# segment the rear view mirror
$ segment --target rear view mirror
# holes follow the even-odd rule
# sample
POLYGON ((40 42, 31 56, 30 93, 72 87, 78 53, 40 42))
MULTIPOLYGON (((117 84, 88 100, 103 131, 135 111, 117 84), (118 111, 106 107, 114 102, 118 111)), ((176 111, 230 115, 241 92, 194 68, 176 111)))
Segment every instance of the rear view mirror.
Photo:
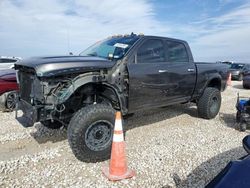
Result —
POLYGON ((243 147, 248 154, 250 154, 250 135, 249 135, 245 137, 242 142, 243 142, 243 147))

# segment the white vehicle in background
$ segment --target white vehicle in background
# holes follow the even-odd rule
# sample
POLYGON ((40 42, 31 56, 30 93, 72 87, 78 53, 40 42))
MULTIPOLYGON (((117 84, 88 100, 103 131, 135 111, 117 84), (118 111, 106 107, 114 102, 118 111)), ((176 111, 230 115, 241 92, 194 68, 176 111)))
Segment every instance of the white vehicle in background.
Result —
POLYGON ((0 70, 5 69, 10 69, 14 67, 14 63, 22 59, 18 57, 10 57, 4 56, 0 56, 0 70))

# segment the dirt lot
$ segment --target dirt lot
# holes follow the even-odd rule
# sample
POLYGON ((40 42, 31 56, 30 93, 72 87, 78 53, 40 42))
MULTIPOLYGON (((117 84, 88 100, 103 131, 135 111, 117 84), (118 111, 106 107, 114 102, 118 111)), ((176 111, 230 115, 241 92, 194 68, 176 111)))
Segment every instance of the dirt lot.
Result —
POLYGON ((137 174, 133 179, 112 183, 102 176, 101 170, 102 166, 107 165, 108 161, 93 163, 84 163, 77 160, 73 155, 68 145, 66 134, 66 130, 49 130, 38 123, 34 127, 26 129, 19 125, 14 118, 14 113, 0 113, 0 187, 114 187, 203 187, 226 165, 229 160, 236 159, 244 155, 245 153, 241 146, 242 138, 250 132, 248 131, 243 133, 235 129, 235 106, 237 91, 242 95, 249 96, 249 90, 242 90, 242 82, 236 82, 223 93, 223 100, 220 113, 214 120, 206 120, 197 118, 196 108, 193 104, 177 105, 160 109, 138 113, 131 117, 125 121, 126 131, 127 156, 130 168, 135 169, 137 174))

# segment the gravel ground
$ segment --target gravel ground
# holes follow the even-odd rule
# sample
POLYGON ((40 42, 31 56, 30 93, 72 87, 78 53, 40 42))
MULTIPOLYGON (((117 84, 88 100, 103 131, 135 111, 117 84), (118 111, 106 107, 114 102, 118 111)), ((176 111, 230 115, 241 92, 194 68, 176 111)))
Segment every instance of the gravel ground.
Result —
POLYGON ((127 155, 129 167, 135 170, 137 174, 134 178, 117 182, 110 182, 102 175, 101 168, 109 163, 108 161, 93 163, 84 163, 77 160, 73 155, 68 145, 65 130, 49 130, 38 123, 34 127, 26 129, 19 125, 14 118, 14 113, 0 113, 0 187, 165 187, 203 187, 230 161, 238 158, 246 154, 241 145, 243 137, 249 133, 248 129, 245 133, 235 130, 235 104, 238 91, 242 95, 249 96, 249 90, 242 90, 242 82, 235 82, 222 94, 223 98, 221 110, 218 116, 212 120, 206 120, 197 118, 196 107, 191 104, 179 105, 148 111, 137 113, 133 116, 125 120, 126 132, 127 155))

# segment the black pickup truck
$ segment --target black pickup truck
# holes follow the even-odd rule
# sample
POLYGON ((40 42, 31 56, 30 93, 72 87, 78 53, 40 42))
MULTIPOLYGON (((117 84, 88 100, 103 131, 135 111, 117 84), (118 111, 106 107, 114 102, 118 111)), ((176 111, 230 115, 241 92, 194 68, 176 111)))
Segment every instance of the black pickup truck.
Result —
POLYGON ((115 111, 121 111, 123 115, 131 114, 135 111, 171 105, 180 103, 193 102, 197 104, 198 114, 201 118, 212 119, 218 114, 221 103, 221 91, 225 90, 228 76, 227 66, 222 64, 194 62, 193 57, 187 42, 180 40, 162 37, 138 35, 132 34, 121 36, 114 36, 96 43, 84 51, 78 56, 61 56, 32 58, 16 63, 15 68, 18 72, 18 78, 20 90, 17 105, 17 111, 22 109, 23 115, 15 117, 26 127, 33 126, 35 122, 41 122, 44 126, 55 129, 64 126, 68 129, 68 139, 73 152, 78 159, 83 161, 88 158, 95 159, 105 158, 109 155, 111 146, 114 123, 115 111))

